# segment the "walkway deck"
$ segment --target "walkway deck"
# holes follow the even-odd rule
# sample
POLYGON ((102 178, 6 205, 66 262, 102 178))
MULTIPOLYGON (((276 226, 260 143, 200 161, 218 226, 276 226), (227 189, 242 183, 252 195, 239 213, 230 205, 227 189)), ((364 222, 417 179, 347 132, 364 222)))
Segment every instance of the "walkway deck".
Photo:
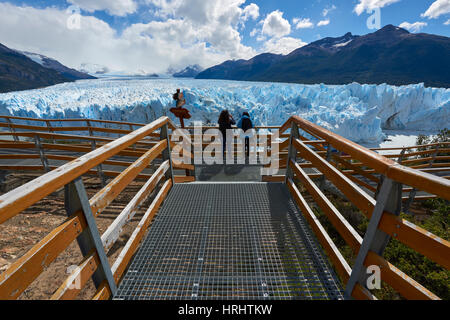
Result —
POLYGON ((175 299, 202 300, 218 299, 223 300, 250 299, 258 300, 275 299, 342 299, 342 289, 307 223, 295 206, 284 184, 248 183, 195 183, 193 184, 175 185, 137 253, 124 278, 115 297, 119 300, 175 299))

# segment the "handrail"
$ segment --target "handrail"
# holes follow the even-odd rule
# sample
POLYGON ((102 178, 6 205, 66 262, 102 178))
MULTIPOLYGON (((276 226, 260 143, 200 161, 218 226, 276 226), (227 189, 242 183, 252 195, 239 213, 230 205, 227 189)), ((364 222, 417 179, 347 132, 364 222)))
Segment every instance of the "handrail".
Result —
POLYGON ((433 175, 415 170, 401 165, 379 154, 327 130, 300 117, 294 116, 288 122, 290 123, 294 122, 302 129, 315 133, 323 139, 328 141, 332 146, 352 156, 352 158, 356 159, 375 170, 376 172, 394 180, 411 186, 430 193, 435 194, 445 199, 450 200, 450 181, 433 175))
POLYGON ((404 150, 408 150, 421 148, 438 146, 442 145, 446 145, 450 146, 450 142, 438 142, 440 143, 435 143, 423 145, 410 146, 406 147, 395 147, 377 148, 372 148, 369 150, 376 151, 387 151, 404 150))
MULTIPOLYGON (((344 282, 350 281, 357 271, 348 264, 316 217, 294 182, 298 179, 356 255, 363 254, 367 245, 367 237, 362 238, 328 199, 322 189, 314 183, 313 179, 329 179, 368 219, 373 219, 382 203, 369 194, 378 190, 371 183, 383 187, 387 180, 413 187, 401 190, 404 192, 419 189, 450 201, 450 182, 447 177, 441 178, 425 172, 445 171, 444 164, 419 165, 422 171, 402 165, 299 117, 292 117, 281 127, 272 127, 282 133, 291 128, 290 138, 279 143, 281 163, 288 169, 287 185, 295 201, 309 222, 344 282), (301 129, 318 140, 307 139, 294 130, 301 129), (321 173, 307 173, 306 168, 317 168, 321 173), (296 162, 298 153, 306 162, 301 163, 296 162), (331 147, 339 150, 342 154, 330 153, 331 147), (284 156, 286 148, 289 152, 284 156)), ((87 202, 93 218, 102 213, 131 182, 140 177, 147 178, 146 183, 100 238, 103 249, 108 250, 117 239, 121 228, 132 218, 143 201, 162 183, 162 187, 130 239, 110 270, 114 282, 118 284, 151 222, 174 183, 193 181, 193 177, 175 177, 169 172, 175 167, 165 153, 171 149, 170 136, 166 127, 176 128, 168 117, 163 117, 121 138, 116 139, 37 132, 11 132, 10 135, 33 137, 37 135, 46 139, 76 139, 108 143, 94 150, 89 147, 51 144, 43 143, 42 148, 87 152, 78 159, 70 156, 46 155, 48 159, 73 161, 58 168, 50 166, 50 172, 0 197, 0 224, 16 215, 60 188, 71 184, 82 175, 96 173, 92 169, 102 164, 107 164, 127 167, 123 172, 103 172, 115 178, 87 202), (164 160, 154 174, 148 175, 141 173, 158 156, 164 160), (116 155, 126 155, 138 158, 134 163, 111 160, 116 155), (161 139, 148 141, 148 136, 161 139), (136 145, 148 147, 137 150, 136 145)), ((65 222, 37 244, 0 276, 0 298, 17 298, 36 277, 72 242, 85 232, 93 232, 83 211, 76 210, 65 222), (24 269, 29 271, 22 275, 24 269)), ((388 207, 383 207, 377 229, 389 237, 394 238, 446 268, 450 268, 450 243, 397 216, 388 207)), ((382 279, 387 282, 403 296, 412 299, 437 299, 439 298, 385 260, 381 251, 369 250, 363 262, 366 267, 373 263, 382 266, 382 279)), ((52 299, 73 299, 81 291, 72 285, 76 278, 81 278, 83 286, 94 275, 94 271, 104 268, 102 250, 92 249, 83 253, 84 259, 52 297, 52 299)), ((108 299, 113 293, 111 283, 106 281, 98 284, 95 299, 108 299)), ((354 298, 374 299, 373 295, 359 283, 355 283, 352 292, 354 298)), ((30 142, 14 142, 0 141, 3 147, 30 149, 36 146, 30 142)), ((448 160, 447 156, 439 157, 435 151, 434 156, 403 161, 409 165, 432 160, 448 160)), ((4 159, 24 158, 39 159, 39 154, 0 156, 4 159)), ((177 168, 191 170, 196 167, 184 164, 177 168)), ((411 156, 429 154, 433 151, 411 153, 411 156)), ((27 166, 4 166, 10 168, 26 168, 27 166)), ((37 169, 46 166, 28 166, 37 169)), ((95 121, 87 119, 77 119, 81 121, 95 121)), ((272 180, 279 181, 280 175, 272 180)), ((44 122, 48 120, 31 119, 44 122)), ((24 120, 28 118, 12 117, 24 120)))
MULTIPOLYGON (((110 295, 115 289, 121 275, 130 261, 143 235, 174 183, 178 181, 192 181, 192 177, 177 177, 173 175, 170 150, 172 145, 167 128, 176 128, 167 117, 163 117, 123 137, 91 151, 87 148, 77 148, 78 151, 83 150, 88 153, 78 158, 56 155, 45 155, 48 159, 73 160, 59 168, 49 167, 50 172, 0 197, 0 225, 62 187, 65 187, 65 200, 68 217, 65 222, 36 244, 24 255, 8 267, 6 271, 0 274, 0 299, 16 299, 74 240, 78 239, 84 259, 79 266, 53 295, 51 299, 71 299, 75 298, 91 276, 95 281, 104 279, 103 283, 96 283, 97 289, 106 288, 110 295), (144 175, 147 181, 138 193, 107 230, 101 238, 100 236, 94 219, 106 209, 129 184, 144 175), (118 239, 124 225, 128 223, 152 192, 158 187, 160 183, 164 184, 154 199, 142 221, 116 261, 116 266, 112 271, 106 257, 106 252, 118 239), (119 165, 127 167, 123 172, 102 172, 115 178, 89 200, 80 176, 91 173, 93 168, 103 164, 119 165), (149 148, 136 151, 131 155, 139 158, 133 163, 120 161, 108 160, 116 155, 122 154, 131 146, 141 143, 144 138, 150 135, 154 136, 157 129, 161 140, 146 144, 149 148), (162 157, 163 162, 151 176, 141 173, 158 157, 162 157), (81 287, 73 286, 76 281, 81 281, 81 287)), ((36 155, 9 155, 5 158, 12 159, 16 156, 37 159, 36 155)), ((47 137, 76 138, 76 136, 42 134, 47 137)), ((28 147, 33 143, 16 142, 11 146, 28 147)), ((81 137, 87 140, 94 140, 96 137, 81 137)), ((185 165, 184 169, 191 170, 192 166, 185 165)), ((43 145, 43 147, 57 147, 57 145, 43 145)))
MULTIPOLYGON (((14 135, 22 137, 34 138, 36 135, 43 139, 54 140, 74 140, 104 142, 108 143, 117 139, 112 138, 93 136, 73 135, 63 134, 59 134, 44 132, 34 131, 32 132, 16 132, 14 135)), ((147 141, 141 140, 136 144, 141 145, 150 146, 155 144, 157 141, 147 141)), ((0 132, 0 136, 7 136, 12 134, 5 132, 0 132)), ((0 140, 1 143, 6 141, 0 140)))
MULTIPOLYGON (((388 283, 404 297, 410 299, 439 299, 438 297, 386 261, 382 256, 386 243, 380 240, 392 237, 446 268, 450 269, 450 243, 411 223, 397 216, 394 211, 402 202, 402 184, 414 187, 450 201, 450 180, 404 166, 299 117, 293 117, 282 127, 282 131, 291 128, 291 133, 287 163, 287 183, 293 197, 308 219, 345 283, 349 281, 348 293, 356 298, 372 298, 361 293, 361 283, 355 281, 360 275, 359 264, 366 267, 375 264, 382 267, 382 280, 388 283), (320 171, 320 179, 327 179, 345 195, 372 222, 363 240, 326 197, 322 189, 312 182, 311 174, 307 174, 302 168, 315 168, 320 171), (347 263, 329 240, 327 233, 316 219, 311 216, 309 205, 298 190, 294 182, 297 178, 325 214, 334 227, 358 257, 350 275, 347 271, 347 263), (341 156, 337 156, 329 147, 326 155, 318 148, 302 141, 299 130, 303 130, 337 150, 341 151, 341 156), (359 175, 381 186, 380 195, 375 199, 357 185, 362 186, 368 190, 375 192, 375 188, 352 175, 359 175), (297 163, 297 153, 306 163, 297 163), (380 174, 383 179, 368 174, 369 172, 380 174), (372 238, 372 234, 379 234, 378 238, 372 238), (374 219, 379 219, 379 223, 373 224, 374 219), (396 190, 400 190, 398 196, 394 196, 396 190), (359 163, 343 160, 348 158, 359 163), (345 165, 343 171, 339 164, 345 165), (349 155, 344 157, 342 153, 349 155)), ((432 160, 437 160, 436 151, 432 160)), ((440 159, 447 160, 447 156, 440 159)), ((433 170, 442 170, 444 167, 433 170)))
POLYGON ((81 118, 55 119, 41 119, 24 117, 12 116, 0 116, 0 118, 5 119, 11 119, 27 121, 42 122, 83 122, 87 121, 97 123, 105 123, 112 124, 127 125, 140 126, 142 127, 146 125, 141 123, 125 122, 120 121, 102 120, 85 118, 81 118))
POLYGON ((93 168, 97 166, 114 155, 138 142, 153 132, 170 123, 169 118, 164 117, 124 137, 118 139, 84 156, 42 176, 33 181, 18 188, 12 192, 4 195, 0 197, 0 224, 6 221, 34 203, 42 199, 93 168))

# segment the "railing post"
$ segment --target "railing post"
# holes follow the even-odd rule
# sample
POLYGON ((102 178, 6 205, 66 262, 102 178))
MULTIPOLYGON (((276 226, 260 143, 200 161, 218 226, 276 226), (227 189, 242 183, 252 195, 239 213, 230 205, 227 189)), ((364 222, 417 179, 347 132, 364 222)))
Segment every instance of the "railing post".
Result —
POLYGON ((374 198, 377 199, 378 199, 381 189, 381 188, 383 185, 385 178, 385 176, 384 175, 380 175, 380 180, 377 186, 377 189, 374 195, 374 198))
MULTIPOLYGON (((332 158, 332 148, 331 144, 328 144, 327 149, 326 160, 329 164, 331 162, 332 158)), ((323 191, 325 189, 326 177, 324 173, 323 176, 320 181, 320 189, 323 191)))
POLYGON ((37 150, 38 150, 42 165, 43 165, 45 172, 49 172, 51 171, 50 168, 48 161, 48 160, 45 155, 41 141, 39 135, 35 135, 34 139, 37 150))
POLYGON ((297 150, 293 144, 294 140, 299 138, 300 137, 298 125, 294 122, 292 122, 291 129, 289 146, 288 153, 286 172, 285 183, 286 185, 288 183, 289 179, 294 180, 294 173, 291 167, 290 166, 290 161, 292 160, 295 162, 297 158, 297 150))
MULTIPOLYGON (((336 168, 341 171, 341 163, 339 160, 343 160, 344 153, 343 151, 339 151, 338 159, 339 159, 338 161, 336 158, 336 168)), ((342 169, 343 170, 346 168, 344 167, 342 169)))
POLYGON ((167 140, 167 147, 162 153, 163 162, 164 161, 169 160, 170 168, 167 172, 166 174, 166 178, 168 179, 172 179, 172 184, 175 185, 174 175, 173 170, 173 165, 172 161, 171 152, 170 138, 168 126, 166 123, 161 129, 160 136, 160 141, 167 140))
MULTIPOLYGON (((419 191, 415 188, 413 188, 410 193, 409 197, 405 204, 403 208, 404 213, 409 214, 410 214, 410 209, 417 195, 417 191, 419 191)), ((438 156, 440 147, 439 144, 436 148, 435 152, 433 153, 432 160, 430 160, 429 167, 430 168, 432 168, 437 156, 438 156)))
POLYGON ((5 118, 8 123, 9 128, 11 133, 12 133, 14 140, 14 141, 19 142, 20 140, 18 136, 16 134, 15 127, 14 129, 13 124, 10 118, 5 118))
POLYGON ((406 151, 405 147, 404 149, 402 149, 400 156, 401 157, 399 157, 397 162, 400 164, 402 164, 403 161, 405 156, 406 151))
POLYGON ((6 178, 7 174, 8 176, 8 171, 0 170, 0 190, 1 192, 5 192, 5 188, 4 186, 6 178))
MULTIPOLYGON (((103 172, 103 168, 102 164, 99 164, 97 167, 97 172, 101 182, 102 187, 104 187, 106 184, 106 180, 103 172)), ((95 151, 97 148, 96 142, 94 138, 92 141, 91 139, 91 147, 92 151, 95 151)))
POLYGON ((86 120, 86 123, 88 127, 90 137, 91 136, 95 135, 93 133, 93 132, 90 121, 88 120, 86 120))
MULTIPOLYGON (((129 124, 129 126, 131 133, 134 132, 134 129, 132 124, 129 124)), ((135 152, 136 149, 136 143, 135 145, 134 143, 132 147, 135 152)))
POLYGON ((100 265, 93 275, 92 278, 97 289, 106 280, 113 296, 117 289, 116 285, 99 232, 96 223, 81 176, 69 184, 65 186, 65 206, 67 214, 69 218, 81 210, 86 220, 87 227, 77 239, 81 251, 84 257, 90 254, 94 250, 96 250, 100 261, 100 265))
POLYGON ((367 281, 368 275, 364 263, 370 250, 382 257, 384 251, 390 240, 390 236, 378 229, 382 217, 385 211, 398 216, 401 212, 402 196, 402 185, 390 179, 385 177, 371 218, 362 244, 352 270, 351 276, 347 284, 345 292, 345 296, 348 300, 352 298, 352 294, 356 284, 358 282, 365 288, 367 288, 367 281))
MULTIPOLYGON (((54 133, 54 131, 49 120, 45 120, 49 133, 54 133)), ((56 139, 52 139, 54 145, 55 143, 56 145, 55 140, 56 139)))

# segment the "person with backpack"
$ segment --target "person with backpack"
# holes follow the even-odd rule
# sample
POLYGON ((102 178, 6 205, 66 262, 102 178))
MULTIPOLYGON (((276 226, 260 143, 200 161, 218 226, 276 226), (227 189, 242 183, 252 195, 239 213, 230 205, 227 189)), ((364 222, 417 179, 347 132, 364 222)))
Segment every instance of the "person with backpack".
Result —
POLYGON ((237 126, 244 131, 244 136, 243 134, 242 138, 245 138, 245 150, 247 157, 249 157, 250 151, 250 140, 253 136, 253 132, 254 126, 252 121, 248 112, 244 112, 243 115, 239 121, 237 126))
POLYGON ((184 99, 184 95, 181 91, 181 89, 177 89, 177 91, 174 95, 173 93, 173 98, 176 102, 176 108, 181 108, 186 104, 186 100, 184 99))
MULTIPOLYGON (((227 147, 227 130, 231 130, 233 125, 237 124, 236 123, 233 118, 230 114, 228 110, 223 110, 220 115, 218 122, 219 126, 219 129, 222 135, 223 149, 223 154, 225 158, 225 154, 227 147)), ((229 153, 231 150, 231 148, 229 148, 229 153)))

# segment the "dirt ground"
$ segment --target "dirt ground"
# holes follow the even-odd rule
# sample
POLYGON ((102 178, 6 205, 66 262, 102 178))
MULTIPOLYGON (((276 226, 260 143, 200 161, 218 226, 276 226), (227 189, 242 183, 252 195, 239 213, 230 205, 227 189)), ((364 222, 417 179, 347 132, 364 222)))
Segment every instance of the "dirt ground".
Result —
MULTIPOLYGON (((67 218, 64 206, 64 190, 62 189, 11 219, 0 226, 0 274, 53 230, 64 222, 67 218)), ((29 287, 20 297, 19 300, 44 300, 50 298, 69 275, 67 271, 70 266, 77 265, 81 262, 83 257, 76 241, 74 241, 29 287)), ((96 220, 100 234, 103 234, 128 203, 145 183, 139 181, 133 183, 119 195, 119 196, 96 220)), ((110 264, 112 265, 124 246, 145 212, 145 208, 149 208, 150 198, 130 223, 126 226, 120 238, 107 254, 110 264)), ((11 189, 35 179, 40 174, 18 173, 7 175, 2 187, 3 191, 0 195, 11 189)), ((83 178, 89 198, 101 190, 100 180, 96 178, 83 178)), ((91 299, 96 291, 92 280, 90 280, 77 298, 82 300, 91 299)))

